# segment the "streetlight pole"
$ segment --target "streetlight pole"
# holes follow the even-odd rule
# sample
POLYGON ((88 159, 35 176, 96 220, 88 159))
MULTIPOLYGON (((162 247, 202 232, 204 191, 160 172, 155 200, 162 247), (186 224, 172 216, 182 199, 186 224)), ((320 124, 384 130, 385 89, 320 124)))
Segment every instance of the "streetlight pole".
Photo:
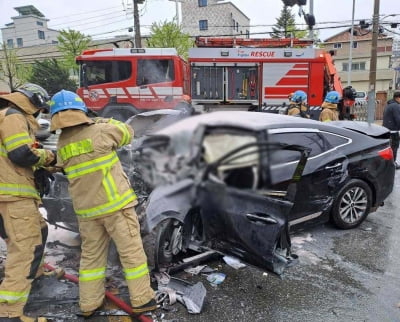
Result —
POLYGON ((347 85, 349 86, 351 85, 351 81, 352 63, 352 54, 353 46, 354 28, 354 23, 355 5, 355 0, 353 0, 352 15, 352 20, 350 34, 349 54, 348 69, 347 85))
POLYGON ((368 115, 367 117, 369 125, 374 121, 375 117, 376 98, 375 97, 376 84, 377 62, 377 46, 379 30, 379 10, 380 0, 374 0, 374 9, 373 20, 372 37, 371 54, 370 65, 369 82, 368 101, 367 110, 368 115))

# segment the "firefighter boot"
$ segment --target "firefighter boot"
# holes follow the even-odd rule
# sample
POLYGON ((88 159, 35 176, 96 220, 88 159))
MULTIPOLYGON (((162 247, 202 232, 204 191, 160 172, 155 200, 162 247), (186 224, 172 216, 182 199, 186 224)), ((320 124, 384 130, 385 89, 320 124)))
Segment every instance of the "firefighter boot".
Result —
POLYGON ((137 307, 132 307, 133 316, 136 316, 143 313, 153 311, 157 309, 157 304, 155 299, 151 299, 149 302, 141 306, 137 307))

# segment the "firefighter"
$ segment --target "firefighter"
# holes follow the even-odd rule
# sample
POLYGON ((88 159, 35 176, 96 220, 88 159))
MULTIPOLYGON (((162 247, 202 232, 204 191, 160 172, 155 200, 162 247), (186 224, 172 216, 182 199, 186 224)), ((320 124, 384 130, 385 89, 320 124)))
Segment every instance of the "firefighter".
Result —
POLYGON ((340 94, 336 91, 331 91, 327 93, 323 103, 321 106, 322 110, 321 114, 320 112, 319 120, 323 122, 334 121, 340 120, 339 119, 339 117, 338 104, 341 98, 340 99, 340 94))
POLYGON ((287 115, 301 117, 305 118, 309 118, 307 104, 306 106, 307 95, 304 91, 300 90, 296 90, 293 94, 290 99, 289 107, 288 107, 287 111, 287 115))
POLYGON ((35 84, 25 84, 9 94, 0 95, 0 211, 0 236, 5 241, 7 248, 7 258, 5 264, 5 276, 0 286, 0 321, 25 321, 30 319, 23 315, 23 310, 29 295, 33 279, 43 272, 42 265, 45 245, 48 233, 47 225, 39 211, 40 195, 35 184, 47 180, 45 171, 39 170, 44 166, 52 165, 56 161, 52 151, 38 148, 35 140, 34 131, 40 127, 35 117, 42 111, 48 110, 48 104, 49 96, 43 88, 35 84))
POLYGON ((150 286, 149 272, 140 234, 140 227, 134 207, 137 203, 137 198, 124 172, 115 150, 130 143, 133 136, 133 130, 126 124, 113 119, 97 118, 92 119, 87 116, 88 110, 81 98, 73 92, 62 90, 54 95, 50 101, 51 109, 51 131, 61 129, 57 147, 58 165, 64 170, 69 182, 69 192, 71 196, 75 212, 78 217, 79 229, 82 241, 79 277, 79 291, 80 297, 79 304, 83 315, 87 317, 92 315, 96 309, 102 306, 105 294, 105 282, 107 257, 110 238, 115 242, 129 291, 134 314, 155 310, 157 308, 153 290, 150 286))

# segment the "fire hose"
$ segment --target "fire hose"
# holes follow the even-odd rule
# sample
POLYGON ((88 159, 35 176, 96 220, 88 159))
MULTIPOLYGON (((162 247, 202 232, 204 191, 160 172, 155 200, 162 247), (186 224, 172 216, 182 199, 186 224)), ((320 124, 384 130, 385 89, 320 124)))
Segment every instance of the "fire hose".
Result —
MULTIPOLYGON (((147 316, 143 315, 134 315, 130 306, 122 300, 110 292, 109 291, 105 291, 105 296, 110 300, 115 303, 118 307, 139 321, 144 322, 151 322, 154 320, 153 319, 147 316)), ((77 283, 79 282, 79 278, 73 275, 65 273, 63 276, 66 279, 72 282, 77 283)), ((50 265, 46 263, 45 262, 44 267, 47 269, 53 271, 56 269, 50 265)))

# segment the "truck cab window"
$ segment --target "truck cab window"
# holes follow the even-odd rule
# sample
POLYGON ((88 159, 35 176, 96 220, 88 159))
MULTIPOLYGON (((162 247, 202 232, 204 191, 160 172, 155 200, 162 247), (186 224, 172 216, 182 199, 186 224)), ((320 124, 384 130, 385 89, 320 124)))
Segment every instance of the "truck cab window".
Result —
POLYGON ((143 85, 173 81, 175 77, 174 74, 174 63, 172 59, 138 59, 137 85, 143 85))
POLYGON ((86 74, 88 85, 96 85, 106 83, 116 82, 125 80, 130 78, 132 69, 131 62, 127 61, 89 61, 85 62, 86 66, 86 74))

